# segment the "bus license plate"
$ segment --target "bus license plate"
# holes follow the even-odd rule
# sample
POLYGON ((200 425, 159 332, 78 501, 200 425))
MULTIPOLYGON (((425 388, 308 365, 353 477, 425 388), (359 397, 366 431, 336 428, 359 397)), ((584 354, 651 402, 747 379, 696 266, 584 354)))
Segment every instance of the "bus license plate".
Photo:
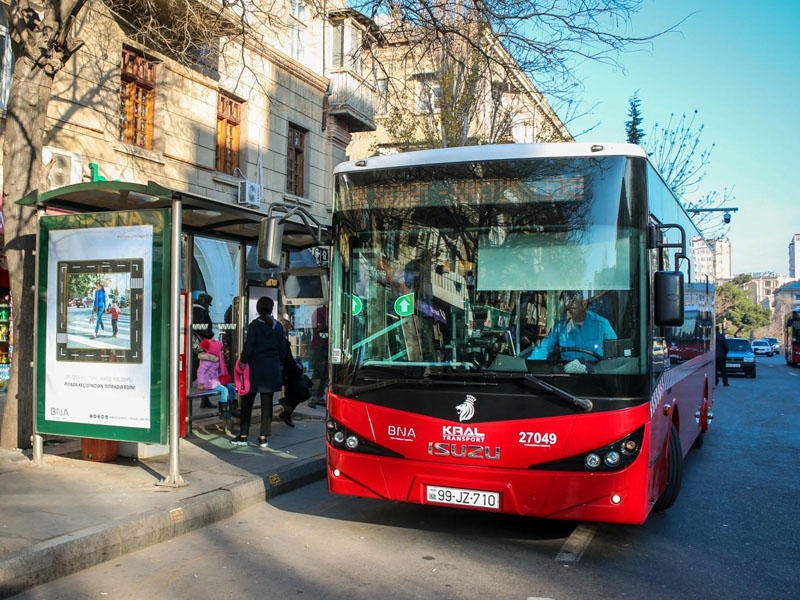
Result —
POLYGON ((500 510, 499 493, 479 490, 434 486, 429 485, 426 489, 426 497, 428 502, 461 506, 465 506, 486 508, 494 510, 500 510))

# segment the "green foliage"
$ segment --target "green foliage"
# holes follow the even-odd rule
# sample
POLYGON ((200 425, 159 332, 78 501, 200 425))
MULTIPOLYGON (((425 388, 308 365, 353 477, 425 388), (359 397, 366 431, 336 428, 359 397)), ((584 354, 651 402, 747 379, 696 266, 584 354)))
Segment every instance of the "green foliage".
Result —
POLYGON ((641 144, 646 135, 641 127, 643 121, 640 110, 640 99, 637 91, 629 100, 629 108, 628 112, 629 120, 625 122, 626 128, 626 138, 628 143, 641 144))
MULTIPOLYGON (((770 324, 770 311, 754 303, 747 292, 734 282, 728 282, 717 288, 716 303, 717 322, 723 324, 726 334, 735 337, 751 338, 755 330, 770 324)), ((747 283, 746 276, 741 278, 743 283, 747 283)))
POLYGON ((69 279, 68 290, 67 297, 81 299, 85 297, 92 297, 95 289, 95 283, 97 280, 97 275, 83 273, 85 274, 72 274, 69 279))
POLYGON ((750 283, 753 279, 751 274, 739 274, 734 277, 731 281, 732 284, 743 289, 746 285, 750 283))

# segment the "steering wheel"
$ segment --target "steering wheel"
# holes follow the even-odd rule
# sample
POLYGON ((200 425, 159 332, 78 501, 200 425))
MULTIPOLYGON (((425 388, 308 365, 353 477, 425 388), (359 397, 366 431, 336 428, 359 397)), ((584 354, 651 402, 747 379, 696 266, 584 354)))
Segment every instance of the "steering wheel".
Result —
POLYGON ((603 357, 598 353, 591 350, 579 347, 571 347, 565 346, 559 348, 559 353, 563 355, 564 352, 574 352, 583 353, 591 356, 597 360, 602 360, 603 357))

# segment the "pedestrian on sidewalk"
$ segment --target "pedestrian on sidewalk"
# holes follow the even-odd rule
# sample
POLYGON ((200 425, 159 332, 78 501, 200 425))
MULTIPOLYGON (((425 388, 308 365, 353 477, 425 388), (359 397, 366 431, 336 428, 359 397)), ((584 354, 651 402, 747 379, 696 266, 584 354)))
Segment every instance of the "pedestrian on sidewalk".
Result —
POLYGON ((716 331, 716 342, 715 347, 716 355, 715 366, 716 372, 715 385, 718 385, 720 376, 722 376, 724 386, 729 386, 726 362, 729 347, 724 333, 718 325, 716 331))
POLYGON ((289 332, 293 328, 291 322, 287 319, 282 319, 281 323, 284 330, 284 344, 285 354, 283 360, 283 396, 279 402, 282 408, 279 418, 290 427, 294 427, 292 414, 299 403, 310 398, 309 386, 303 381, 309 379, 303 375, 303 366, 301 361, 293 355, 289 338, 289 332))
POLYGON ((271 433, 271 424, 273 413, 273 395, 282 388, 282 364, 285 351, 283 326, 271 316, 274 306, 274 300, 268 296, 263 296, 256 303, 257 318, 250 322, 239 361, 249 366, 250 382, 249 392, 240 396, 240 434, 231 442, 235 445, 247 445, 253 405, 256 393, 261 397, 261 415, 260 434, 258 438, 258 445, 265 450, 268 446, 268 439, 271 433))
POLYGON ((312 326, 313 330, 311 342, 311 356, 312 378, 317 381, 316 386, 308 403, 309 407, 326 406, 326 390, 328 382, 328 305, 326 304, 317 308, 312 316, 312 326))

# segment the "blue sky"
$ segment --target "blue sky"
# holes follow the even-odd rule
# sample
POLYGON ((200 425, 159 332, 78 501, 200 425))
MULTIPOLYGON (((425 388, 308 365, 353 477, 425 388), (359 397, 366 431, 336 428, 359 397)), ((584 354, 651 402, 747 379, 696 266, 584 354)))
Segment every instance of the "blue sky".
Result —
POLYGON ((654 122, 665 123, 671 114, 698 112, 697 122, 705 125, 700 146, 713 148, 706 176, 691 199, 716 189, 721 196, 725 188, 733 188, 734 200, 726 205, 736 207, 728 233, 732 248, 732 273, 773 271, 788 275, 788 245, 793 234, 800 233, 800 161, 798 153, 800 134, 800 3, 795 0, 768 0, 756 3, 738 0, 644 0, 640 11, 634 14, 629 35, 646 35, 671 26, 688 16, 675 32, 653 40, 651 47, 623 54, 619 59, 627 72, 594 62, 575 66, 584 86, 581 101, 585 111, 597 103, 591 114, 567 125, 575 135, 599 122, 596 128, 578 138, 583 141, 625 141, 625 123, 628 119, 629 99, 638 89, 644 132, 649 134, 654 122))

